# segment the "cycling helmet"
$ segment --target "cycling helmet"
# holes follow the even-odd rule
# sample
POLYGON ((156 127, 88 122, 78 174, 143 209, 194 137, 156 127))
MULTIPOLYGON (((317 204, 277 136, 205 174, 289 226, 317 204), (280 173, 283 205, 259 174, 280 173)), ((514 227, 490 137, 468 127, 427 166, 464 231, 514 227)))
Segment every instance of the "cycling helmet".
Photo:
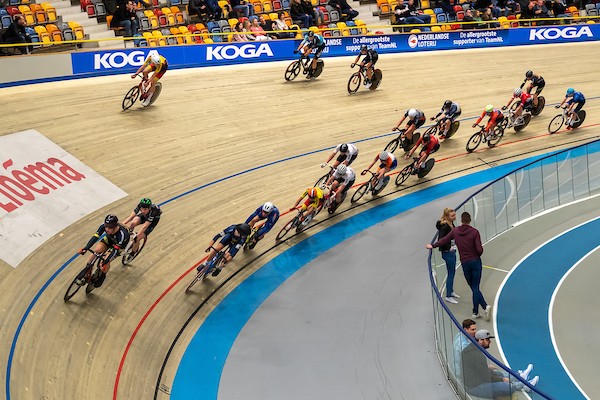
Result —
POLYGON ((449 109, 452 105, 452 101, 450 100, 446 100, 444 103, 443 108, 445 109, 449 109))
POLYGON ((532 78, 534 74, 533 75, 533 71, 529 70, 526 73, 526 77, 527 79, 531 79, 532 78))
POLYGON ((385 151, 380 152, 379 157, 380 160, 383 161, 387 160, 389 158, 389 154, 388 152, 384 150, 385 151))
POLYGON ((423 142, 425 143, 429 143, 429 142, 431 138, 429 133, 425 133, 422 137, 423 142))
POLYGON ((568 96, 572 96, 574 94, 575 90, 572 88, 568 88, 566 92, 567 97, 568 96))
POLYGON ((251 231, 251 227, 248 224, 244 223, 242 224, 238 224, 235 229, 236 230, 237 230, 241 237, 242 236, 247 236, 249 235, 251 231))
POLYGON ((368 49, 367 45, 362 45, 360 49, 361 52, 366 52, 368 49))
POLYGON ((494 108, 495 107, 491 104, 487 104, 489 105, 486 105, 485 110, 486 113, 490 113, 493 112, 494 108))
POLYGON ((104 224, 105 226, 113 228, 117 226, 118 224, 118 218, 116 215, 110 214, 105 217, 104 224))
POLYGON ((519 97, 522 93, 522 92, 521 88, 516 88, 514 91, 514 97, 519 97))
POLYGON ((307 34, 308 38, 313 38, 315 34, 314 31, 310 30, 309 30, 307 34))
POLYGON ((341 164, 337 166, 336 172, 340 175, 345 175, 347 171, 347 166, 345 164, 341 164))
POLYGON ((152 203, 151 199, 147 198, 142 198, 139 203, 138 206, 140 208, 150 208, 152 204, 152 203))
POLYGON ((271 213, 271 212, 273 209, 273 203, 269 202, 265 202, 262 207, 262 211, 267 214, 271 213))
POLYGON ((154 64, 159 64, 160 62, 160 55, 158 53, 154 53, 150 55, 149 54, 150 61, 154 64))
POLYGON ((408 110, 408 116, 412 118, 416 118, 416 117, 418 114, 416 109, 412 108, 408 110))
POLYGON ((347 152, 349 147, 348 146, 346 143, 344 143, 340 145, 340 152, 345 153, 347 152))
POLYGON ((308 191, 308 197, 311 198, 315 198, 317 195, 317 190, 314 188, 310 188, 308 191))

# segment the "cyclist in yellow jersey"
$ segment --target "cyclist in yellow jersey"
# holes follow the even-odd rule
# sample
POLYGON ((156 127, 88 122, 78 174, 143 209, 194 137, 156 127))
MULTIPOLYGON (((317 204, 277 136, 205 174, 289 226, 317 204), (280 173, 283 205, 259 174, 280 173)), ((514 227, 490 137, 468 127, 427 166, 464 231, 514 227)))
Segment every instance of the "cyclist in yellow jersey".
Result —
POLYGON ((149 80, 150 86, 142 95, 143 105, 147 106, 150 102, 155 91, 156 84, 168 69, 168 63, 165 58, 156 52, 154 52, 147 57, 144 63, 131 77, 133 79, 140 73, 142 73, 144 80, 149 80), (149 79, 148 76, 152 71, 153 74, 149 79))
POLYGON ((314 216, 315 212, 322 204, 324 200, 324 194, 322 189, 315 187, 311 187, 306 190, 290 209, 290 211, 295 210, 296 208, 305 197, 307 199, 301 207, 302 211, 304 211, 304 217, 305 219, 310 216, 314 216))

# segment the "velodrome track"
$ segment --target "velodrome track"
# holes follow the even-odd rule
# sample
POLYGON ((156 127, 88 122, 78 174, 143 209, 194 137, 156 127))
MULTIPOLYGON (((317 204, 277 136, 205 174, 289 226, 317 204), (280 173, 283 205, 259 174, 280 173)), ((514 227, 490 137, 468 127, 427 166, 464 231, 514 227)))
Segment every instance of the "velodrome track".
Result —
MULTIPOLYGON (((520 134, 507 133, 498 148, 464 156, 464 144, 474 130, 469 127, 472 120, 463 121, 459 132, 436 153, 437 165, 428 178, 435 183, 462 174, 600 136, 597 73, 599 44, 592 43, 381 56, 378 65, 385 75, 381 88, 374 92, 363 91, 348 97, 345 87, 350 73, 350 58, 328 59, 322 76, 314 82, 283 83, 285 63, 170 71, 163 77, 164 91, 151 109, 120 113, 121 98, 133 83, 126 75, 4 89, 1 135, 34 128, 127 192, 129 196, 79 221, 45 243, 16 269, 0 264, 1 347, 0 359, 4 391, 0 398, 25 399, 150 399, 166 352, 177 331, 206 296, 238 268, 254 258, 242 253, 224 273, 191 296, 183 293, 189 275, 174 283, 204 257, 203 250, 213 234, 226 226, 243 221, 258 204, 269 199, 284 210, 323 172, 318 167, 332 146, 345 141, 359 142, 361 154, 354 164, 359 171, 391 138, 378 136, 389 132, 405 109, 416 106, 432 116, 447 97, 462 104, 464 119, 480 113, 486 103, 504 104, 528 68, 541 73, 548 83, 543 93, 549 105, 561 101, 565 88, 572 86, 586 94, 588 116, 581 130, 549 136, 545 128, 556 111, 549 106, 520 134), (67 285, 84 264, 80 258, 53 276, 89 238, 105 214, 112 211, 124 218, 143 195, 161 203, 199 187, 203 188, 164 205, 165 214, 140 258, 128 269, 115 264, 103 287, 86 298, 79 292, 68 305, 61 300, 67 285), (220 179, 267 164, 264 168, 223 180, 220 179)), ((171 357, 176 361, 209 310, 243 279, 288 246, 282 244, 257 260, 212 296, 180 340, 171 357)), ((428 182, 345 212, 341 218, 432 183, 428 182)), ((270 248, 274 243, 273 234, 257 247, 257 252, 270 248)), ((164 374, 173 377, 177 365, 171 361, 164 374)), ((308 231, 312 233, 340 219, 335 219, 308 231)), ((275 231, 290 217, 283 216, 275 231)), ((383 194, 394 190, 391 184, 383 194)))

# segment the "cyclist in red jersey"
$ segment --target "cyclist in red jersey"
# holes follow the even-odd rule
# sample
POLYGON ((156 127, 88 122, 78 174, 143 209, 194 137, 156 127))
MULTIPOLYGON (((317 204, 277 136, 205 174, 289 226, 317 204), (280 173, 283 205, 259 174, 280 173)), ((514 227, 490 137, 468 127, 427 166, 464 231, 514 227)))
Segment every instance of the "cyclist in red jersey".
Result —
POLYGON ((513 99, 518 98, 520 102, 517 108, 514 113, 515 119, 521 116, 523 110, 531 111, 533 107, 533 96, 519 88, 514 89, 513 97, 509 101, 507 105, 502 107, 502 110, 506 110, 513 100, 513 99))
POLYGON ((413 170, 413 174, 417 173, 416 165, 421 168, 425 168, 425 162, 430 154, 434 153, 438 150, 440 146, 438 138, 433 135, 425 133, 417 142, 407 155, 406 154, 405 159, 409 159, 416 150, 420 144, 424 144, 419 154, 419 159, 414 163, 415 167, 413 170))
POLYGON ((486 134, 490 133, 494 127, 504 119, 504 114, 499 110, 494 108, 493 104, 487 104, 484 111, 478 119, 472 126, 474 128, 481 122, 483 118, 487 115, 489 118, 488 122, 484 130, 486 134))

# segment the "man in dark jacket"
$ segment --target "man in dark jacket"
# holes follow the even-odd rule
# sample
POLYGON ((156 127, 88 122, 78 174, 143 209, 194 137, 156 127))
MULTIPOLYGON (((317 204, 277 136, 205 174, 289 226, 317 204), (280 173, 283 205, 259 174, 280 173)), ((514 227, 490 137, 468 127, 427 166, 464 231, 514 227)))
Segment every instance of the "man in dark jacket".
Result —
POLYGON ((350 7, 350 6, 346 0, 329 0, 328 5, 335 8, 340 14, 340 18, 344 13, 348 16, 344 19, 347 21, 353 20, 355 18, 360 14, 350 7))
MULTIPOLYGON (((2 36, 2 41, 7 44, 27 43, 31 43, 31 38, 27 33, 25 27, 26 23, 24 17, 21 15, 16 15, 13 20, 11 24, 6 30, 2 36)), ((18 48, 21 54, 27 54, 32 51, 32 46, 22 46, 18 48)))
POLYGON ((473 312, 472 319, 479 318, 479 305, 484 311, 486 321, 490 321, 492 306, 487 304, 479 288, 482 274, 482 264, 481 257, 483 250, 480 235, 478 230, 470 226, 471 220, 471 215, 467 212, 463 212, 461 216, 461 221, 462 225, 454 229, 447 235, 432 245, 428 244, 426 247, 430 249, 448 244, 454 239, 459 252, 461 262, 465 278, 473 293, 473 312))
POLYGON ((136 13, 136 7, 133 1, 128 1, 124 4, 119 6, 115 12, 112 19, 111 23, 111 27, 125 27, 125 37, 130 38, 137 34, 139 25, 138 24, 136 13))

